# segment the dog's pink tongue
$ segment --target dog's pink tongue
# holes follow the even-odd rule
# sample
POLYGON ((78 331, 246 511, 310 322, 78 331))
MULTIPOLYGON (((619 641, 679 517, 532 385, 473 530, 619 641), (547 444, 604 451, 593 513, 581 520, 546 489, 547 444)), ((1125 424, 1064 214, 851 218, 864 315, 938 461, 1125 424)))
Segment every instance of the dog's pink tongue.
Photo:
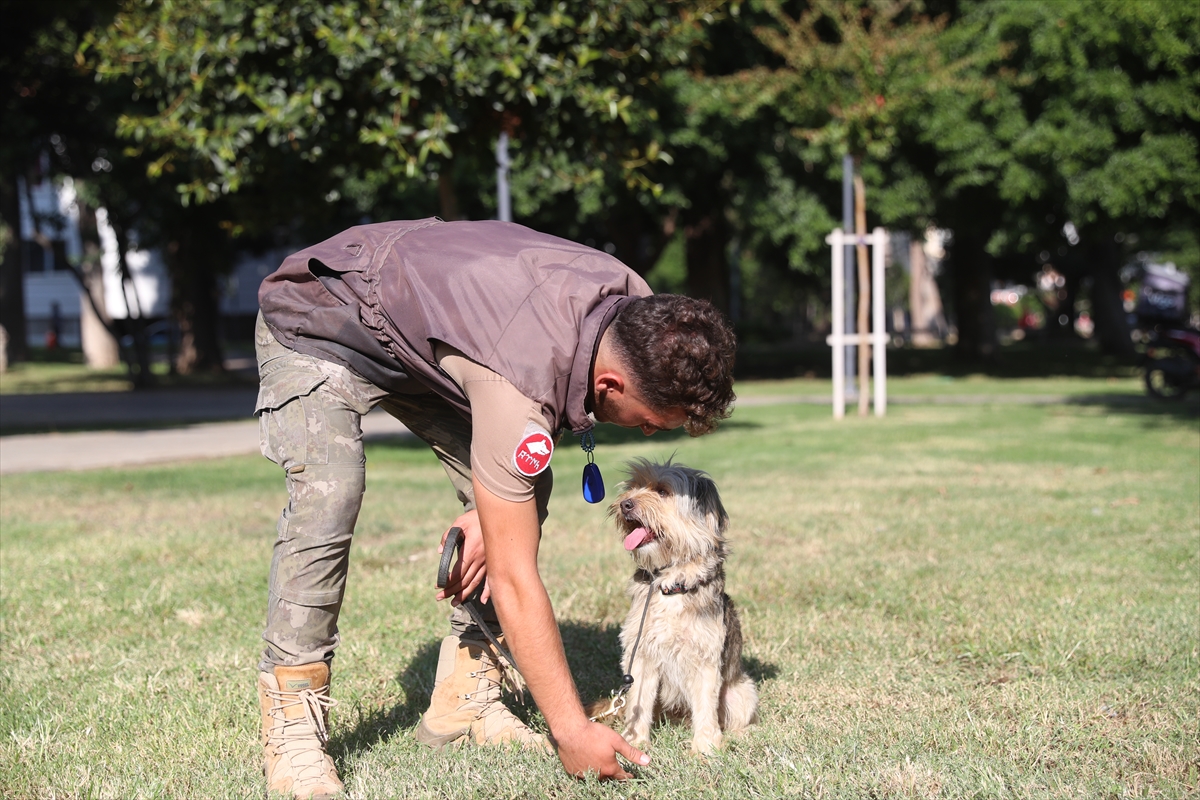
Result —
POLYGON ((624 542, 624 546, 627 551, 632 551, 653 537, 645 527, 638 527, 625 537, 624 542))

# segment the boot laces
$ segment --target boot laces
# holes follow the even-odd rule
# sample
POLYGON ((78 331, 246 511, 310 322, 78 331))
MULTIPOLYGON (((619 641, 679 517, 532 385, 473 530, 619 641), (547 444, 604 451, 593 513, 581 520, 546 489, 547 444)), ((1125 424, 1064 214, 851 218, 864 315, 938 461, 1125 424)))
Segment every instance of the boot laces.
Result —
POLYGON ((465 700, 474 701, 476 695, 483 695, 482 707, 477 718, 481 718, 495 712, 507 710, 500 701, 500 692, 506 687, 519 698, 523 700, 523 687, 517 683, 513 675, 514 670, 506 668, 503 658, 494 657, 489 647, 482 647, 480 654, 480 669, 469 673, 471 677, 484 679, 486 685, 463 695, 465 700))
POLYGON ((279 724, 272 726, 269 739, 281 752, 290 753, 294 751, 310 749, 315 739, 320 750, 327 742, 329 737, 325 720, 327 710, 337 706, 337 701, 328 696, 328 686, 318 690, 304 689, 297 692, 288 692, 268 689, 267 694, 276 703, 271 714, 279 724), (285 709, 301 706, 304 713, 303 717, 287 718, 285 709))
POLYGON ((501 701, 501 691, 506 687, 521 697, 524 687, 516 678, 520 673, 506 664, 504 658, 495 654, 491 647, 480 645, 479 668, 468 674, 479 681, 478 688, 460 696, 473 707, 475 721, 481 725, 484 737, 507 735, 520 742, 542 742, 544 738, 530 729, 501 701))

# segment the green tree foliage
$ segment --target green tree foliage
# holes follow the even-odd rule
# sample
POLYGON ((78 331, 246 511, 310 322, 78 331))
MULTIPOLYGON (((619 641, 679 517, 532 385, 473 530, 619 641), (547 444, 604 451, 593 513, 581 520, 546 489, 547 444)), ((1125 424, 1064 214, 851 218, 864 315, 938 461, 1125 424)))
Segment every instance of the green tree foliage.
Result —
MULTIPOLYGON (((1139 2, 1064 0, 1050 4, 1003 0, 964 4, 963 14, 941 39, 950 57, 985 53, 979 73, 997 78, 994 91, 978 94, 941 91, 928 111, 920 140, 937 154, 934 173, 939 220, 955 231, 954 259, 960 329, 986 301, 987 280, 998 270, 1026 281, 1040 262, 1050 261, 1076 283, 1086 279, 1091 283, 1093 313, 1102 342, 1113 352, 1129 351, 1129 337, 1118 302, 1117 270, 1133 249, 1162 247, 1188 252, 1198 226, 1200 179, 1200 11, 1192 4, 1160 0, 1139 2)), ((981 331, 967 344, 979 350, 987 344, 981 331)))
MULTIPOLYGON (((15 178, 46 158, 52 175, 71 175, 86 207, 104 206, 117 236, 121 256, 135 234, 140 247, 161 247, 173 276, 172 307, 183 334, 180 361, 182 371, 222 368, 216 321, 217 307, 216 276, 230 265, 227 230, 233 211, 226 203, 202 209, 188 208, 174 186, 150 178, 151 150, 129 146, 116 129, 119 117, 145 113, 144 100, 119 83, 96 83, 79 50, 90 34, 108 27, 121 5, 115 0, 73 2, 7 3, 4 56, 0 69, 6 88, 6 113, 0 119, 2 162, 0 173, 5 221, 16 214, 15 178), (179 243, 190 240, 203 241, 204 247, 188 248, 179 243)), ((146 321, 133 301, 126 332, 132 333, 136 348, 129 361, 136 385, 149 383, 149 354, 143 332, 146 321)), ((91 215, 84 213, 84 238, 97 236, 86 224, 91 215)), ((6 283, 17 260, 5 259, 6 283)))
MULTIPOLYGON (((75 179, 75 190, 84 203, 81 218, 86 251, 82 263, 70 265, 83 285, 99 279, 97 236, 90 211, 100 205, 108 206, 110 221, 123 242, 137 207, 124 201, 135 196, 145 203, 145 181, 140 178, 141 168, 129 166, 114 130, 115 108, 120 107, 121 97, 98 89, 75 57, 81 39, 88 30, 106 23, 116 8, 116 2, 93 2, 4 3, 5 24, 0 45, 0 80, 4 95, 4 113, 0 115, 0 199, 4 227, 9 231, 0 269, 3 274, 0 305, 9 337, 10 356, 22 357, 25 345, 20 254, 17 250, 19 178, 26 186, 67 174, 75 179)), ((141 385, 149 378, 148 353, 137 347, 139 359, 129 359, 135 382, 141 385)), ((35 235, 42 222, 34 218, 35 235)))
POLYGON ((755 34, 781 62, 777 65, 759 65, 738 73, 726 82, 740 96, 743 113, 767 105, 777 110, 793 127, 792 134, 826 150, 830 159, 839 159, 844 153, 877 159, 888 159, 901 137, 901 124, 915 112, 926 107, 932 94, 949 88, 959 91, 965 88, 962 76, 968 58, 949 62, 938 40, 948 18, 931 19, 917 12, 921 7, 910 0, 870 0, 866 3, 813 0, 795 17, 776 0, 764 3, 774 24, 756 27, 755 34))
POLYGON ((635 94, 656 83, 659 66, 684 58, 696 8, 692 4, 614 2, 581 6, 528 0, 430 3, 378 0, 248 3, 243 0, 124 1, 112 24, 94 29, 79 54, 103 85, 126 87, 131 105, 118 118, 117 131, 131 144, 126 151, 145 163, 148 177, 172 186, 190 212, 177 217, 204 223, 167 241, 180 317, 215 330, 215 295, 209 277, 228 265, 228 255, 188 244, 237 236, 308 240, 360 219, 429 215, 438 210, 447 219, 487 215, 478 198, 494 171, 490 152, 500 129, 518 136, 518 166, 554 165, 548 185, 573 192, 616 170, 627 183, 654 192, 641 167, 667 157, 657 142, 630 133, 635 94))
POLYGON ((150 168, 157 174, 186 159, 190 180, 178 184, 179 192, 199 203, 234 192, 269 173, 272 158, 293 156, 336 178, 350 171, 376 171, 388 181, 443 181, 442 209, 454 217, 456 201, 444 191, 455 158, 489 151, 501 128, 519 132, 525 149, 543 155, 571 153, 570 180, 587 181, 599 160, 619 162, 635 181, 640 165, 664 157, 657 141, 635 142, 628 134, 631 109, 637 88, 655 81, 658 67, 687 55, 677 30, 689 22, 688 5, 611 2, 578 6, 533 0, 427 3, 399 1, 248 3, 237 0, 162 0, 154 4, 128 2, 112 26, 94 32, 86 54, 102 79, 132 81, 136 97, 153 100, 151 112, 122 116, 120 131, 163 152, 150 168))
MULTIPOLYGON (((937 42, 947 18, 933 20, 914 12, 919 8, 910 0, 870 0, 866 3, 813 0, 794 17, 776 0, 764 3, 773 23, 756 28, 755 33, 779 63, 753 66, 724 81, 725 87, 738 93, 743 114, 769 106, 792 126, 791 133, 808 144, 808 149, 829 162, 850 153, 857 173, 864 158, 886 160, 901 139, 900 123, 929 102, 930 94, 962 83, 963 62, 948 63, 937 42)), ((868 331, 870 280, 867 247, 857 246, 857 331, 868 331)), ((869 346, 858 347, 859 414, 868 414, 869 346)), ((867 233, 865 185, 861 174, 854 175, 856 233, 867 233)))

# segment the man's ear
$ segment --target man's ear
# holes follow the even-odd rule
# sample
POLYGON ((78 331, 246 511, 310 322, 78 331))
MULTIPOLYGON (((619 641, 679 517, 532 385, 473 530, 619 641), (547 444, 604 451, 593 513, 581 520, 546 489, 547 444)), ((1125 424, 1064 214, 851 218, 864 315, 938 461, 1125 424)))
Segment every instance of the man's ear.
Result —
POLYGON ((616 355, 608 339, 609 333, 607 330, 602 337, 598 349, 593 367, 592 389, 594 398, 599 401, 606 395, 622 396, 631 392, 631 387, 622 362, 616 355))
POLYGON ((607 369, 594 375, 594 390, 596 395, 601 396, 610 393, 623 396, 628 390, 628 384, 624 374, 614 369, 607 369))

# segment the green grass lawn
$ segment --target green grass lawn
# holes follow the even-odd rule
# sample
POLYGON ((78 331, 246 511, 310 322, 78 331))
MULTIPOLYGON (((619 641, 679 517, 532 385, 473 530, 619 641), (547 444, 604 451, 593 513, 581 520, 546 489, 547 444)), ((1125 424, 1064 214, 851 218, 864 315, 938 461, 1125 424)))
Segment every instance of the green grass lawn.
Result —
POLYGON ((125 366, 102 369, 89 369, 81 364, 69 361, 44 363, 24 362, 11 365, 0 377, 0 395, 106 391, 127 391, 132 387, 125 366))
MULTIPOLYGON (((118 392, 131 391, 133 387, 128 368, 123 365, 102 369, 94 369, 84 366, 82 352, 63 349, 52 353, 37 349, 32 360, 9 365, 7 370, 0 374, 0 395, 77 393, 82 392, 118 392)), ((235 386, 253 385, 256 379, 255 375, 234 371, 224 374, 203 373, 188 375, 169 374, 168 364, 159 357, 151 367, 154 385, 161 388, 172 387, 235 386)))
MULTIPOLYGON (((602 785, 568 780, 553 757, 499 749, 423 750, 410 735, 428 699, 447 609, 433 602, 437 536, 457 513, 451 491, 431 454, 400 441, 369 448, 368 493, 358 528, 335 671, 331 749, 352 797, 476 798, 1194 797, 1200 789, 1200 425, 1194 417, 1153 413, 1153 406, 896 406, 883 418, 832 420, 824 406, 744 406, 719 433, 700 439, 605 429, 596 454, 612 491, 624 459, 672 455, 715 476, 731 516, 729 590, 743 613, 747 666, 761 688, 761 723, 706 761, 689 755, 687 731, 667 725, 653 731, 652 763, 632 785, 602 785)), ((0 795, 7 798, 262 797, 254 675, 274 523, 286 496, 278 469, 257 456, 132 470, 6 476, 0 484, 0 795)), ((555 460, 559 486, 540 555, 579 687, 588 698, 607 693, 619 680, 617 633, 630 562, 602 509, 585 505, 577 492, 583 454, 565 442, 555 460)))

